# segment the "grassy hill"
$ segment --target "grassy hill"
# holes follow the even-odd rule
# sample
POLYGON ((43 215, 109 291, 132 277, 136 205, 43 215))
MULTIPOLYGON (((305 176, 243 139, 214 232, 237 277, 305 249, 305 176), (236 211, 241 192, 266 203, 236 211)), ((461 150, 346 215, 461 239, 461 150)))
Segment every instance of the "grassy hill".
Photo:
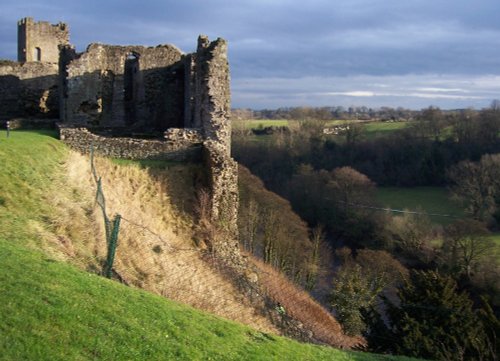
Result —
MULTIPOLYGON (((88 198, 85 185, 88 181, 84 164, 73 158, 73 168, 68 169, 67 160, 72 154, 49 132, 16 132, 8 139, 0 131, 0 157, 3 161, 0 182, 0 360, 143 360, 365 360, 398 359, 363 353, 348 352, 299 343, 210 315, 157 295, 108 280, 83 270, 100 265, 95 253, 99 236, 92 203, 88 198)), ((109 168, 104 184, 115 200, 109 202, 114 211, 131 212, 131 219, 143 222, 134 206, 152 197, 156 212, 169 211, 168 215, 177 214, 169 200, 152 196, 155 189, 173 185, 147 181, 146 173, 152 176, 158 172, 115 165, 109 168), (121 177, 130 188, 116 182, 121 177), (130 202, 123 204, 133 194, 137 196, 130 202)), ((129 242, 142 232, 129 230, 129 240, 123 242, 123 273, 146 288, 153 285, 164 264, 158 264, 158 259, 140 264, 145 253, 138 253, 133 265, 126 265, 124 257, 135 252, 129 242), (143 272, 148 270, 157 272, 149 279, 143 272)), ((165 231, 171 242, 183 242, 182 233, 190 220, 182 218, 159 222, 167 224, 165 231)), ((200 288, 205 281, 225 283, 218 274, 186 286, 197 288, 209 298, 207 290, 232 293, 229 285, 215 287, 213 282, 200 288)), ((169 269, 177 267, 183 277, 172 281, 191 280, 189 266, 174 253, 169 259, 166 251, 157 258, 170 260, 169 269)), ((195 256, 188 259, 202 275, 207 270, 195 256)), ((148 247, 158 245, 159 240, 143 236, 148 247)), ((171 177, 182 179, 184 170, 175 169, 171 177)), ((235 299, 224 299, 225 305, 235 305, 235 299)), ((163 283, 172 272, 161 275, 163 283)), ((237 311, 243 315, 246 311, 242 305, 237 311)), ((143 208, 146 218, 153 215, 143 208)), ((153 222, 148 227, 160 227, 153 222)))
POLYGON ((368 360, 386 359, 373 355, 341 351, 329 348, 303 344, 270 334, 262 333, 241 325, 218 318, 143 291, 125 286, 90 273, 86 273, 66 264, 55 261, 39 252, 31 251, 0 239, 0 256, 2 260, 0 271, 0 359, 5 360, 164 360, 368 360))

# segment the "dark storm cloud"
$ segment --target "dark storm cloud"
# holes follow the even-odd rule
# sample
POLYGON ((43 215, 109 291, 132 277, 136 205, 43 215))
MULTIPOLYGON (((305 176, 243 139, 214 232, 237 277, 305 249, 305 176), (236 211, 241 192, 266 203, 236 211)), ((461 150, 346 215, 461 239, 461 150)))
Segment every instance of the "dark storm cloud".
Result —
MULTIPOLYGON (((284 90, 266 98, 289 102, 312 101, 303 94, 316 94, 315 102, 349 101, 367 100, 368 97, 352 96, 364 91, 356 79, 363 77, 386 77, 388 87, 391 77, 415 81, 417 74, 430 81, 433 76, 445 75, 457 79, 479 79, 500 74, 500 23, 497 19, 500 8, 499 0, 405 0, 376 1, 372 0, 311 0, 304 2, 295 0, 253 1, 206 0, 129 2, 121 0, 59 1, 25 0, 2 5, 0 19, 0 57, 15 58, 16 21, 25 15, 54 22, 61 20, 70 23, 72 41, 81 52, 89 42, 155 45, 161 43, 173 43, 188 53, 195 49, 197 36, 202 33, 212 38, 221 37, 228 39, 235 106, 248 105, 254 99, 253 106, 258 107, 257 97, 244 92, 239 85, 243 82, 259 84, 266 80, 293 82, 294 94, 284 90), (346 93, 352 95, 321 97, 313 86, 319 82, 332 94, 346 93), (347 79, 346 85, 351 84, 350 92, 338 89, 335 83, 322 79, 347 79), (312 77, 320 80, 311 83, 312 77)), ((460 101, 479 104, 476 98, 454 98, 448 97, 435 100, 454 99, 453 105, 460 101)), ((416 98, 392 97, 401 104, 410 102, 416 98)), ((489 91, 476 95, 481 98, 492 95, 489 91)), ((388 92, 383 101, 390 100, 392 92, 388 92)))

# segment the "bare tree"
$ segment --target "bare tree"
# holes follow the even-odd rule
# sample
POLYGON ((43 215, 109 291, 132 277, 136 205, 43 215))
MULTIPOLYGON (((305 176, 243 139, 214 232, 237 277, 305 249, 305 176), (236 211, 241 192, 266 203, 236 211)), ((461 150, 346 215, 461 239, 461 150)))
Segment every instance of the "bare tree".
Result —
POLYGON ((498 99, 494 99, 491 103, 491 107, 490 105, 491 110, 498 112, 500 112, 500 100, 498 99))
POLYGON ((463 161, 453 167, 448 171, 448 175, 454 184, 452 190, 454 197, 460 200, 466 205, 466 209, 472 214, 473 218, 480 220, 489 220, 497 208, 496 199, 500 194, 500 154, 493 155, 484 155, 479 162, 463 161))
POLYGON ((367 176, 350 167, 335 168, 331 173, 331 179, 329 185, 333 192, 334 196, 342 205, 346 211, 349 207, 358 203, 366 204, 370 202, 373 191, 374 191, 375 185, 367 176))
POLYGON ((445 239, 443 246, 443 253, 448 260, 448 263, 451 269, 456 269, 459 273, 464 274, 469 278, 472 276, 474 266, 494 248, 490 240, 486 238, 489 233, 484 224, 474 220, 466 220, 460 220, 451 225, 446 228, 445 239))

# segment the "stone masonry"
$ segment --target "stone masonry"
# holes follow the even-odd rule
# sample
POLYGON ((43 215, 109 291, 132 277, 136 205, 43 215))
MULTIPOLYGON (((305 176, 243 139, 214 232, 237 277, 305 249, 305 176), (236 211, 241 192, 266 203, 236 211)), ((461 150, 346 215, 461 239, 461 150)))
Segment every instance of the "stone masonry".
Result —
POLYGON ((37 61, 41 62, 58 64, 59 59, 59 46, 69 44, 69 30, 66 24, 61 22, 54 25, 44 21, 36 22, 31 17, 21 19, 18 23, 18 62, 33 62, 37 61))
POLYGON ((212 222, 228 234, 227 240, 216 245, 218 254, 237 263, 241 260, 238 249, 236 224, 238 207, 237 164, 230 156, 230 80, 226 41, 222 39, 211 41, 205 36, 199 36, 196 53, 184 54, 174 45, 159 45, 154 47, 90 44, 84 52, 78 54, 70 43, 68 25, 61 23, 35 22, 31 17, 18 21, 18 61, 0 61, 0 120, 31 118, 57 118, 61 140, 80 152, 87 153, 92 146, 97 153, 105 156, 136 159, 160 159, 184 161, 202 161, 206 169, 206 187, 209 191, 212 222), (142 140, 137 137, 123 137, 119 134, 142 135, 142 140), (143 139, 147 136, 155 139, 143 139))
POLYGON ((156 47, 130 46, 114 46, 99 44, 91 44, 83 54, 77 54, 69 47, 64 48, 61 57, 61 67, 64 72, 63 93, 61 107, 61 117, 65 122, 76 123, 86 126, 101 126, 124 127, 140 129, 164 130, 171 127, 183 127, 184 79, 184 68, 181 63, 182 51, 171 45, 160 45, 156 47))
POLYGON ((185 162, 200 162, 202 159, 202 139, 201 134, 197 130, 191 129, 169 129, 165 134, 163 139, 155 139, 155 140, 132 138, 118 137, 107 137, 95 134, 91 132, 86 128, 60 123, 58 126, 60 139, 74 149, 84 154, 88 154, 92 147, 97 155, 115 158, 135 159, 137 160, 144 159, 163 160, 185 162))
POLYGON ((12 118, 19 117, 57 118, 59 114, 58 85, 59 78, 58 73, 58 65, 53 63, 32 62, 28 63, 21 63, 10 61, 0 61, 0 120, 8 120, 12 118))
POLYGON ((58 64, 59 60, 59 46, 69 44, 69 30, 66 24, 60 23, 53 25, 47 22, 36 22, 30 17, 21 19, 17 24, 18 30, 18 62, 0 60, 0 121, 16 118, 30 117, 35 118, 59 118, 59 93, 58 86, 60 81, 58 64))

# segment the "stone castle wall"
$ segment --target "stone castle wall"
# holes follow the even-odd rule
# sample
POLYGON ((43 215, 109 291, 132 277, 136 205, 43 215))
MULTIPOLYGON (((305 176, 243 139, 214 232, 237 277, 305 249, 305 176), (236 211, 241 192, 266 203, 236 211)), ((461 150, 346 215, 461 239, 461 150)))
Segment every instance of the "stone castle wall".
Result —
POLYGON ((20 20, 18 23, 18 62, 32 62, 36 61, 58 63, 59 59, 59 51, 58 46, 69 44, 69 30, 66 24, 60 22, 54 25, 44 21, 36 22, 32 18, 28 17, 20 20))
POLYGON ((162 45, 155 47, 129 46, 114 46, 99 44, 91 44, 83 54, 66 57, 62 62, 62 67, 66 69, 62 102, 64 110, 63 121, 71 123, 76 123, 86 126, 110 126, 147 127, 153 129, 162 130, 172 127, 179 127, 183 125, 184 109, 184 66, 176 65, 181 61, 182 52, 172 45, 162 45))
POLYGON ((230 77, 227 56, 227 43, 223 38, 210 42, 206 36, 199 36, 197 52, 188 56, 185 60, 186 74, 186 112, 186 126, 202 127, 206 138, 224 146, 226 155, 230 155, 231 126, 229 121, 230 115, 230 77))
POLYGON ((8 62, 0 63, 0 119, 35 117, 60 118, 59 128, 61 140, 82 153, 88 153, 92 145, 97 154, 111 157, 135 159, 155 159, 203 162, 206 170, 212 221, 229 235, 223 242, 217 245, 217 252, 227 259, 239 260, 236 223, 238 207, 237 164, 230 156, 230 80, 226 40, 220 39, 211 42, 206 36, 199 36, 196 53, 186 55, 173 45, 160 45, 155 47, 90 44, 84 53, 77 53, 69 43, 68 27, 62 23, 52 25, 47 22, 34 22, 32 18, 24 18, 18 24, 18 56, 22 63, 8 62), (164 132, 165 138, 157 140, 115 137, 124 130, 129 133, 156 134, 164 132), (105 128, 114 130, 114 137, 99 135, 105 128))
POLYGON ((108 157, 140 160, 147 159, 189 162, 201 162, 202 146, 202 139, 200 133, 196 130, 172 129, 165 133, 165 138, 160 140, 150 140, 133 138, 117 137, 107 137, 92 133, 88 129, 72 125, 58 124, 60 139, 72 148, 84 154, 88 154, 93 147, 95 154, 108 157))
POLYGON ((59 99, 58 86, 59 80, 57 64, 36 62, 28 63, 21 63, 10 61, 0 61, 0 120, 4 120, 19 117, 57 118, 59 114, 59 99))
MULTIPOLYGON (((210 42, 206 36, 199 36, 197 52, 186 60, 186 67, 191 70, 189 77, 186 81, 191 86, 187 89, 188 97, 191 101, 188 105, 191 118, 186 120, 187 123, 201 125, 204 137, 204 160, 207 171, 211 200, 213 222, 224 228, 236 241, 237 237, 237 207, 239 200, 237 182, 237 163, 230 157, 231 125, 229 120, 230 114, 230 82, 229 67, 227 57, 227 41, 220 39, 210 42)), ((238 246, 237 241, 233 243, 227 241, 222 245, 218 245, 220 252, 224 247, 227 255, 234 254, 238 246)))

